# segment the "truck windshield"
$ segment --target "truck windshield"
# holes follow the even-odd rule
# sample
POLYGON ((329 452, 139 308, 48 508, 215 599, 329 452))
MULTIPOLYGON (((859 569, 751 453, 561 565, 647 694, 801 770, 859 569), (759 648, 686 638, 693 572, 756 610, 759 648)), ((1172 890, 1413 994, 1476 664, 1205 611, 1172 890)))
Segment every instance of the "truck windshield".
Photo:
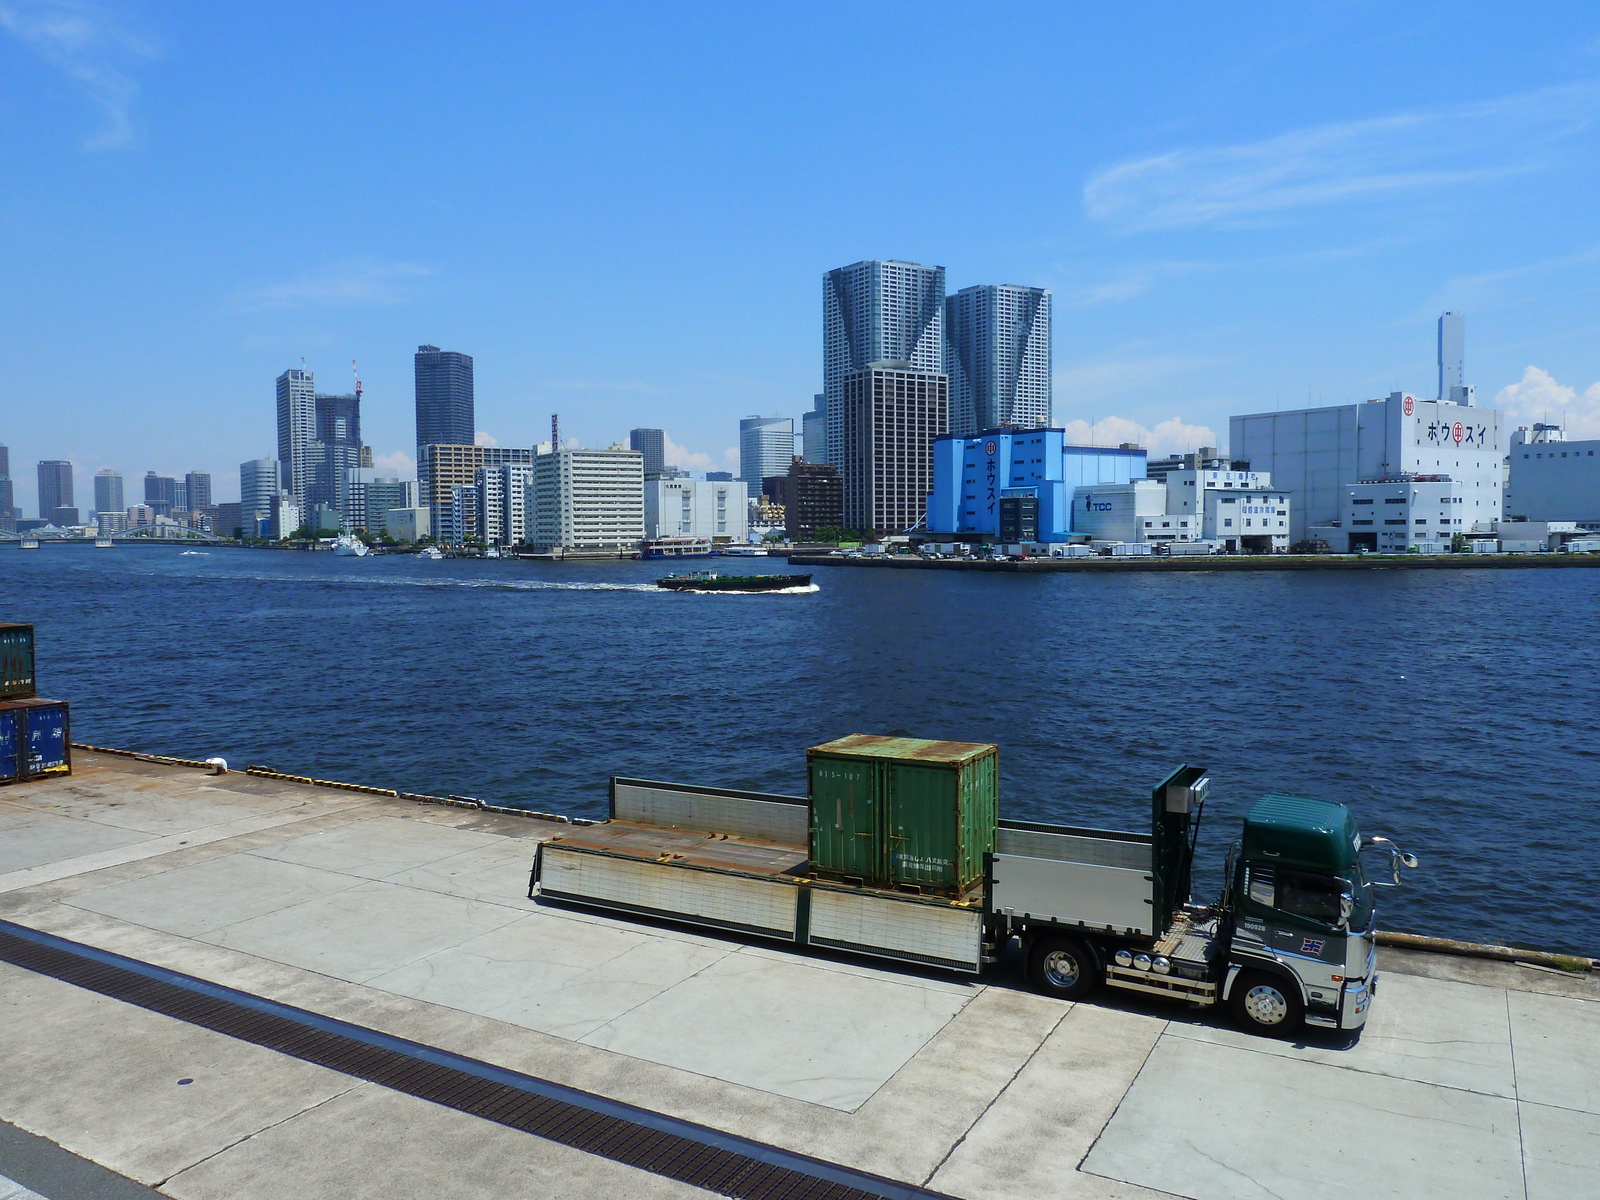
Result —
POLYGON ((1330 925, 1339 925, 1341 918, 1340 897, 1346 886, 1343 881, 1334 877, 1309 874, 1280 868, 1277 873, 1276 898, 1275 907, 1284 912, 1330 925))

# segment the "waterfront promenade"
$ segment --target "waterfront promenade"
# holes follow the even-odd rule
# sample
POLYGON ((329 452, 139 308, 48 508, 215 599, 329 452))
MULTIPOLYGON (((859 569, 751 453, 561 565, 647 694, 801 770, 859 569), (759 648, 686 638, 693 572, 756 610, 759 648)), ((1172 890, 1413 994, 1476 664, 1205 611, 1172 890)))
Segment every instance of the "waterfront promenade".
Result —
MULTIPOLYGON (((1593 978, 1508 964, 1384 951, 1374 1017, 1359 1042, 1280 1043, 1244 1036, 1216 1017, 1118 995, 1074 1005, 1043 999, 1001 972, 977 981, 903 971, 539 905, 525 897, 535 841, 565 827, 554 822, 80 752, 73 778, 0 788, 0 920, 372 1031, 460 1055, 820 1161, 960 1197, 1449 1197, 1567 1197, 1591 1191, 1600 1158, 1600 987, 1593 978)), ((167 1196, 193 1198, 489 1197, 706 1194, 678 1179, 575 1148, 384 1085, 207 1028, 202 1018, 173 1016, 9 962, 0 962, 0 1120, 167 1196)))

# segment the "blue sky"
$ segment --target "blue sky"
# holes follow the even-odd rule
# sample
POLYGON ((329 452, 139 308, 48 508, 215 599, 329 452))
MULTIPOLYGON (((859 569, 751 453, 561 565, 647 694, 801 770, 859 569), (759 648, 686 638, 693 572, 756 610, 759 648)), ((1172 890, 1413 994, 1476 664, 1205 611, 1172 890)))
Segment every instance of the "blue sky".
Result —
POLYGON ((238 461, 274 453, 273 378, 304 356, 323 390, 347 390, 354 358, 366 384, 365 433, 380 459, 404 465, 413 448, 411 353, 423 341, 475 355, 479 428, 501 444, 532 444, 559 410, 565 434, 603 446, 639 424, 664 427, 686 466, 725 467, 740 415, 802 412, 821 383, 821 272, 869 256, 944 264, 951 289, 982 282, 1036 283, 1055 290, 1056 422, 1103 441, 1138 436, 1159 451, 1226 436, 1228 414, 1434 389, 1433 320, 1446 307, 1467 313, 1469 380, 1523 421, 1547 414, 1600 437, 1600 9, 1589 5, 1199 5, 211 5, 0 1, 0 335, 6 351, 0 429, 29 516, 38 458, 72 458, 85 508, 89 475, 111 465, 129 477, 211 469, 220 500, 236 497, 238 461))

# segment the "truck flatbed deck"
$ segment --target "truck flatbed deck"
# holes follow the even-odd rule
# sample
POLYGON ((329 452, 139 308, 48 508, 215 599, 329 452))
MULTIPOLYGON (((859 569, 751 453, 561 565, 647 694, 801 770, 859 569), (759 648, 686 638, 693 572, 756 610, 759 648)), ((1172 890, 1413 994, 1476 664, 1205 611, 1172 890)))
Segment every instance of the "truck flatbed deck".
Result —
POLYGON ((622 820, 612 820, 563 834, 558 840, 563 848, 586 849, 652 862, 692 866, 759 876, 804 875, 809 855, 805 846, 793 846, 727 834, 679 828, 665 828, 622 820))

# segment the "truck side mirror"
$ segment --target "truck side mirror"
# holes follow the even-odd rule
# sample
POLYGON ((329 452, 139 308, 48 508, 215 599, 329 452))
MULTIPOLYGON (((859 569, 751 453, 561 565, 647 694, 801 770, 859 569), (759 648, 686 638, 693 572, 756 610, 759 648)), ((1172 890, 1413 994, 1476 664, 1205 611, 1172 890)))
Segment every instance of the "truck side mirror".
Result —
POLYGON ((1361 850, 1376 846, 1385 848, 1389 855, 1389 870, 1392 876, 1392 882, 1377 880, 1372 881, 1373 886, 1384 887, 1397 887, 1402 885, 1401 868, 1415 869, 1420 864, 1417 856, 1404 852, 1389 838, 1378 836, 1362 839, 1361 850))
POLYGON ((1340 893, 1340 918, 1339 925, 1341 929, 1348 930, 1350 919, 1354 910, 1355 899, 1352 892, 1345 890, 1340 893))

